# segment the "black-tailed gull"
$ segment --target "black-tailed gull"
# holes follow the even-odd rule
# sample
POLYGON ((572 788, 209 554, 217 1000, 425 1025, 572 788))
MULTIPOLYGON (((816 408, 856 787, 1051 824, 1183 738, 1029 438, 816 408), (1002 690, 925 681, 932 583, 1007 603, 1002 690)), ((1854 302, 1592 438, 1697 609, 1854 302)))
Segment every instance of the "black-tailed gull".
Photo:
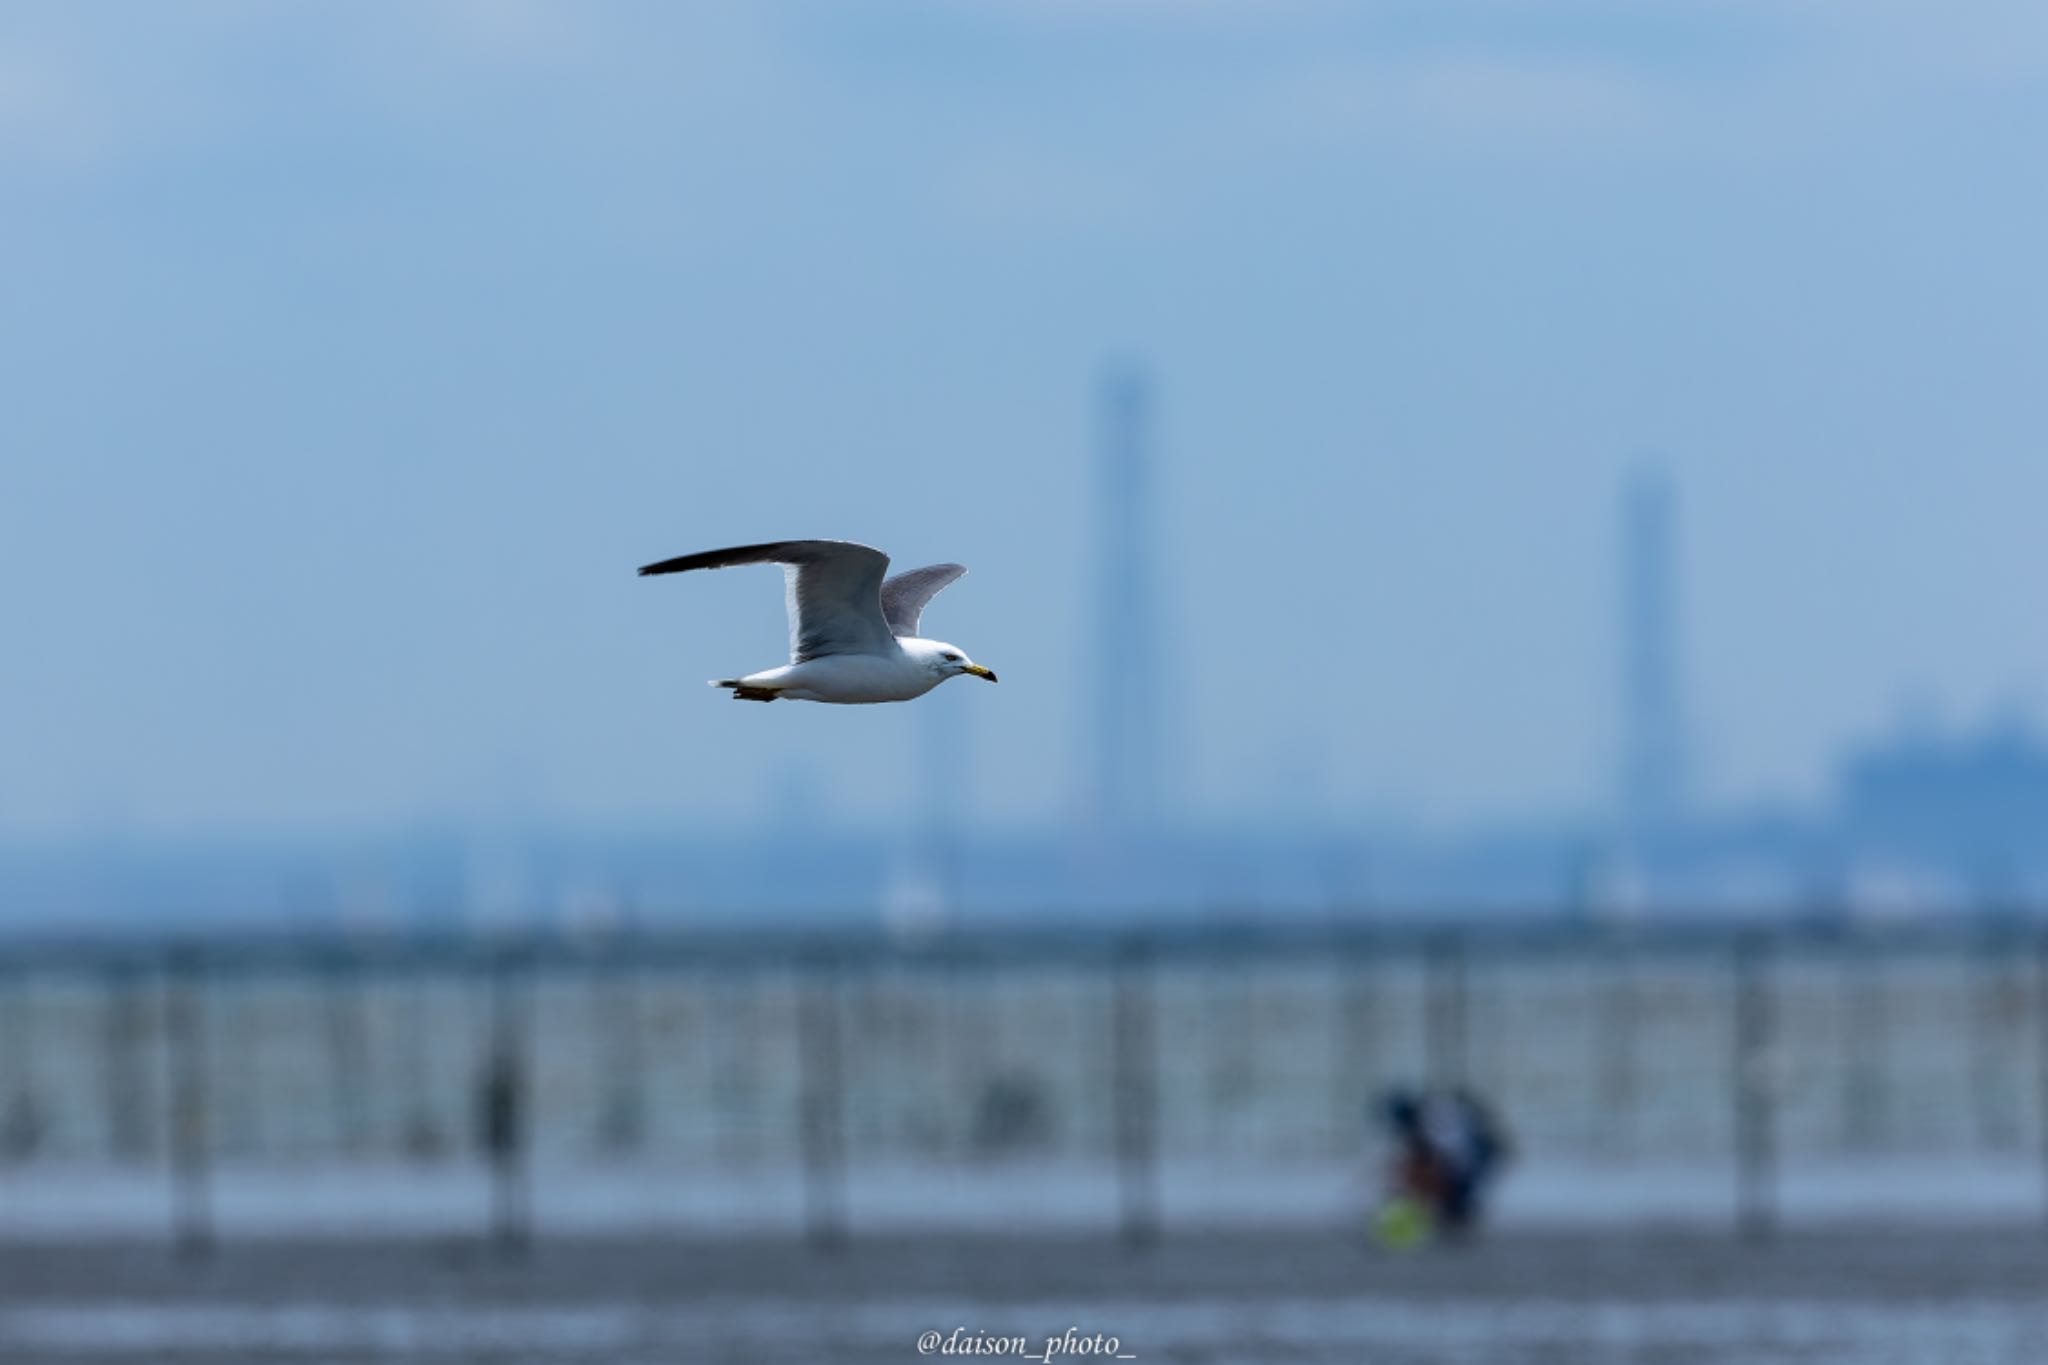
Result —
POLYGON ((960 564, 938 564, 885 578, 889 557, 873 547, 846 541, 796 540, 714 550, 641 566, 641 576, 771 562, 785 566, 791 663, 737 678, 712 681, 712 686, 733 688, 733 698, 767 702, 781 698, 845 704, 905 701, 921 696, 949 677, 967 673, 995 683, 996 673, 972 661, 954 645, 917 637, 921 612, 934 595, 967 572, 960 564))

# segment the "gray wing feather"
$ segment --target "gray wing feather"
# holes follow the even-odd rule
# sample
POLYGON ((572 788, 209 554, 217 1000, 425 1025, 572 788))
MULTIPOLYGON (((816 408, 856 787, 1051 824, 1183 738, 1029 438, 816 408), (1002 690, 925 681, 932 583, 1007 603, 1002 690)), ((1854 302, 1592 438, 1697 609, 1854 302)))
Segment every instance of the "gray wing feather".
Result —
POLYGON ((792 662, 801 662, 831 654, 886 654, 894 650, 893 636, 882 610, 882 583, 889 561, 881 551, 853 542, 802 539, 702 552, 642 566, 638 572, 643 576, 761 563, 785 565, 792 662))
POLYGON ((882 611, 890 630, 898 637, 917 635, 922 610, 938 592, 965 574, 967 569, 960 564, 947 563, 916 569, 888 578, 881 586, 882 611))

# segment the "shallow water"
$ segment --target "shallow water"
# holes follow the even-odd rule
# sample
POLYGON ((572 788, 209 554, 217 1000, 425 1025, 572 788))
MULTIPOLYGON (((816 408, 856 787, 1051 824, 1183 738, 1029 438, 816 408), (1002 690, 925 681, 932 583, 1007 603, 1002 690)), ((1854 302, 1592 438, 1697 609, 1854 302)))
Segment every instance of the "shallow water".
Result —
POLYGON ((2028 1365, 2048 1358, 2048 1303, 2038 1294, 2048 1250, 2032 1232, 1814 1234, 1756 1246, 1699 1234, 1507 1237, 1467 1250, 1389 1257, 1340 1239, 1243 1230, 1178 1237, 1133 1253, 1104 1238, 923 1238, 867 1241, 825 1254, 783 1239, 564 1242, 507 1260, 462 1243, 282 1243, 226 1250, 204 1263, 181 1263, 148 1246, 14 1248, 0 1254, 0 1360, 81 1365, 213 1361, 234 1365, 479 1360, 505 1362, 896 1361, 949 1356, 947 1341, 1019 1358, 1079 1359, 1083 1341, 1098 1347, 1092 1357, 1185 1362, 1391 1362, 1395 1365, 1602 1362, 1691 1365, 1790 1360, 1812 1365, 2028 1365))

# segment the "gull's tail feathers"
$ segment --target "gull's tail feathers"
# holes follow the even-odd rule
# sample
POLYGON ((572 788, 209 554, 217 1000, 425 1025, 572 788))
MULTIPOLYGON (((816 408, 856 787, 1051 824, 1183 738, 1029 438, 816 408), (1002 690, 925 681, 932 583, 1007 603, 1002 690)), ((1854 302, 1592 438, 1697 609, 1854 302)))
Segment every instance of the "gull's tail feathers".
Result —
POLYGON ((774 689, 752 687, 737 679, 711 680, 709 686, 733 689, 733 699, 766 702, 772 702, 778 698, 779 692, 774 689))

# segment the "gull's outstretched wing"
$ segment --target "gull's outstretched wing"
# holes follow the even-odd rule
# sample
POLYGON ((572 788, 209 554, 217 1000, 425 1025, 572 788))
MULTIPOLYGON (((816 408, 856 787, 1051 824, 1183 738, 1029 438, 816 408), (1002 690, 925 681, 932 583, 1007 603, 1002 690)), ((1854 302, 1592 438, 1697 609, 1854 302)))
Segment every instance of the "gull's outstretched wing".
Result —
POLYGON ((934 595, 968 572, 963 565, 947 563, 916 569, 888 578, 881 586, 882 613, 892 633, 900 637, 917 635, 922 611, 934 595))
POLYGON ((785 565, 792 662, 800 662, 832 654, 888 654, 894 650, 894 639, 881 607, 882 581, 890 560, 879 550, 850 541, 797 540, 730 548, 683 556, 644 566, 638 571, 641 576, 760 563, 785 565))

